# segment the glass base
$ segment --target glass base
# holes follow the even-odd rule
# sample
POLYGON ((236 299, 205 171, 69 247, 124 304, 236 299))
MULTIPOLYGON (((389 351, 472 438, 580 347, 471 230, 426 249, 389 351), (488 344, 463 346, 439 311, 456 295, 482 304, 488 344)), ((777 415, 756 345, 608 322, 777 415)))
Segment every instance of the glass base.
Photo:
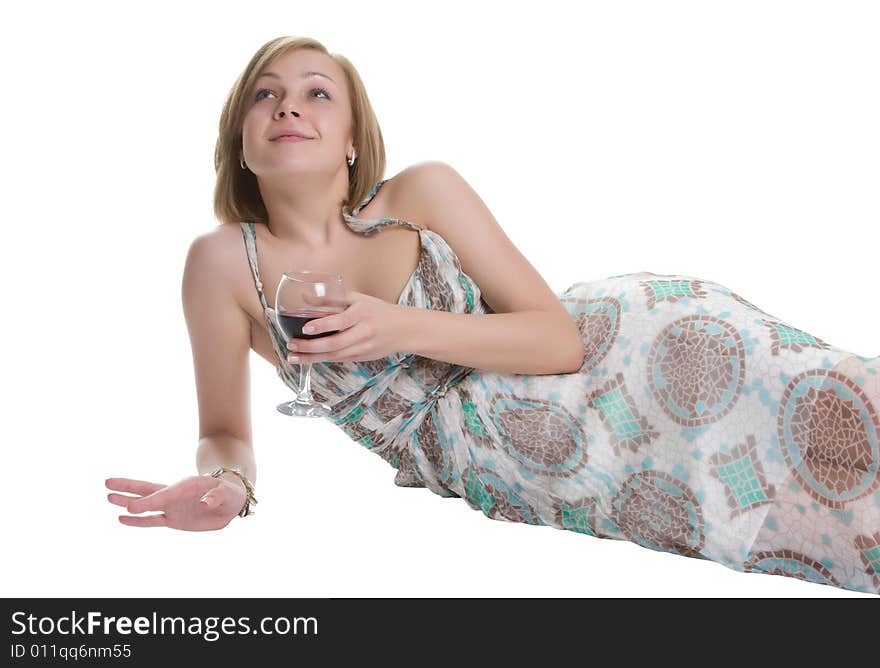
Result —
POLYGON ((328 405, 317 401, 309 402, 301 402, 295 400, 282 403, 275 407, 280 412, 288 416, 303 417, 317 417, 322 418, 331 415, 333 409, 328 405))

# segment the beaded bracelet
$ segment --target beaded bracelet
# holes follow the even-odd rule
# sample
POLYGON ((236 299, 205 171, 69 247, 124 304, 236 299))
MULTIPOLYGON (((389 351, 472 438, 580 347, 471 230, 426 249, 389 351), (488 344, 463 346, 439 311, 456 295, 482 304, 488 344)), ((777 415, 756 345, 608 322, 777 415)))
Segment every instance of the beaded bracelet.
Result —
POLYGON ((238 466, 229 467, 223 466, 218 466, 207 475, 218 479, 223 472, 231 472, 237 475, 242 481, 245 486, 247 493, 247 498, 238 516, 243 518, 256 513, 249 507, 258 503, 254 495, 254 486, 238 466))

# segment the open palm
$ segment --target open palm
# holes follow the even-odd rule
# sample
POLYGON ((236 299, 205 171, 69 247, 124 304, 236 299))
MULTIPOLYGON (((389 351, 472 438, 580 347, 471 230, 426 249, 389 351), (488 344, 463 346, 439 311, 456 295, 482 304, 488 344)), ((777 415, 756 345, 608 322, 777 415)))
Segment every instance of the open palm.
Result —
POLYGON ((136 514, 152 511, 163 511, 160 513, 146 516, 120 515, 119 520, 122 524, 139 527, 164 527, 192 531, 205 531, 223 528, 236 516, 243 506, 246 499, 246 492, 243 486, 226 480, 207 476, 190 476, 170 485, 166 485, 128 478, 108 478, 105 482, 106 487, 117 492, 125 492, 135 495, 131 496, 112 492, 106 496, 111 503, 125 507, 129 513, 136 514), (200 501, 207 493, 206 502, 200 501))

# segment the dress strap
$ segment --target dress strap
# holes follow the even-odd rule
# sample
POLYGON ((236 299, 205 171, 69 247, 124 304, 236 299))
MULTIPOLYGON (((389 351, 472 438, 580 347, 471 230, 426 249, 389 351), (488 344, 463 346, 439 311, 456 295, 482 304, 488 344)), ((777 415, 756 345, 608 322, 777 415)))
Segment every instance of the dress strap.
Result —
POLYGON ((240 222, 240 225, 244 239, 249 262, 261 302, 264 309, 269 308, 263 292, 263 285, 260 279, 257 258, 256 237, 253 223, 240 222))
POLYGON ((396 225, 400 225, 416 231, 422 231, 422 228, 415 224, 405 220, 391 217, 383 217, 375 219, 360 218, 358 214, 373 199, 379 190, 389 179, 383 179, 374 184, 369 193, 360 204, 353 209, 350 213, 346 212, 344 206, 342 211, 343 217, 349 228, 356 232, 367 236, 371 236, 387 226, 396 225))

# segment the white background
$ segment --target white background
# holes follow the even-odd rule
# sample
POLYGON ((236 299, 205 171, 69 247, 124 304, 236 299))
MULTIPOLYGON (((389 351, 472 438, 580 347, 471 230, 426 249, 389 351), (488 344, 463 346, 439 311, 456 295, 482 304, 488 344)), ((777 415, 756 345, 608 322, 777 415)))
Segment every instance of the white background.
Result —
POLYGON ((0 581, 3 596, 331 596, 751 596, 856 597, 864 595, 778 576, 739 573, 717 564, 556 529, 490 520, 458 500, 392 484, 395 471, 328 421, 295 420, 274 410, 290 394, 266 362, 251 352, 252 404, 258 477, 258 514, 213 533, 124 527, 106 498, 105 477, 130 477, 168 483, 196 473, 197 409, 191 354, 180 298, 182 270, 190 240, 212 228, 213 154, 220 111, 231 85, 259 46, 280 35, 309 35, 352 60, 363 78, 386 140, 389 176, 420 160, 444 160, 463 175, 554 290, 627 272, 681 273, 719 282, 763 309, 830 343, 866 357, 880 354, 877 288, 880 156, 880 7, 872 2, 445 2, 432 4, 333 1, 324 3, 261 2, 167 3, 41 3, 2 22, 4 187, 3 472, 4 513, 0 581))

